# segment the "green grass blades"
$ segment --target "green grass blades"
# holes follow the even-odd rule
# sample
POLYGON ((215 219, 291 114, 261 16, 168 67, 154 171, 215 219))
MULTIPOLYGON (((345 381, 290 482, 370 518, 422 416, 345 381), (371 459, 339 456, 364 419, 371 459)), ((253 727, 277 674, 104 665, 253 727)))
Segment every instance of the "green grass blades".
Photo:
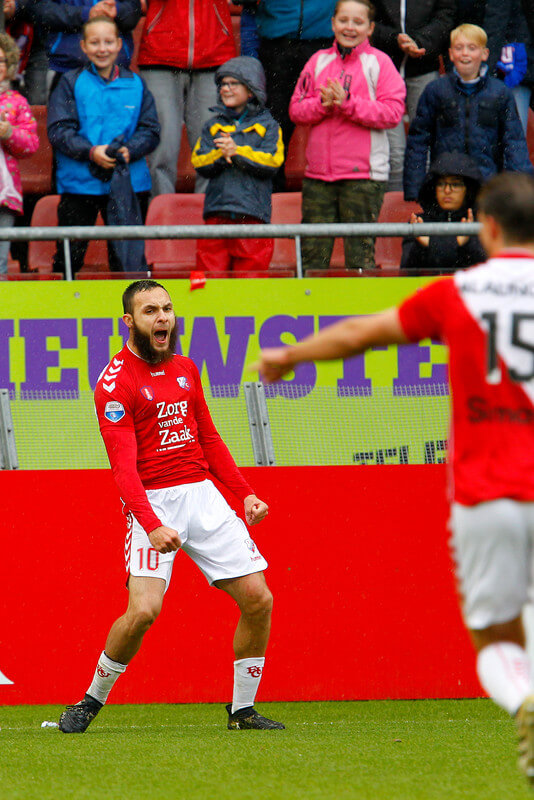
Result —
POLYGON ((61 709, 56 706, 0 706, 0 800, 48 800, 52 798, 111 798, 115 800, 214 799, 223 800, 338 800, 519 800, 533 796, 516 767, 516 740, 514 723, 488 700, 428 700, 257 704, 260 713, 287 724, 286 731, 227 731, 224 705, 110 705, 103 709, 84 735, 66 735, 53 728, 40 728, 44 720, 57 720, 61 709))

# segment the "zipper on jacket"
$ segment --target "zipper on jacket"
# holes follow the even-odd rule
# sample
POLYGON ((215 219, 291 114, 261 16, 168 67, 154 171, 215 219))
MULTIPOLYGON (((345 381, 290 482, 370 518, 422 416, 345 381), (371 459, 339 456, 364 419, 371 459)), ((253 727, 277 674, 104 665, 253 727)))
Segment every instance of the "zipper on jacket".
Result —
POLYGON ((158 22, 161 17, 163 12, 163 8, 161 8, 157 13, 147 29, 147 33, 150 33, 158 22))
POLYGON ((213 7, 216 15, 219 21, 224 32, 228 37, 229 33, 228 29, 224 23, 217 8, 215 4, 215 2, 213 2, 213 7))
POLYGON ((471 96, 467 95, 466 99, 465 116, 465 125, 464 148, 467 155, 470 151, 469 146, 469 126, 470 110, 471 96))
POLYGON ((193 65, 194 53, 195 22, 194 11, 194 4, 195 0, 190 0, 189 5, 189 37, 188 56, 187 60, 188 66, 191 69, 193 65))

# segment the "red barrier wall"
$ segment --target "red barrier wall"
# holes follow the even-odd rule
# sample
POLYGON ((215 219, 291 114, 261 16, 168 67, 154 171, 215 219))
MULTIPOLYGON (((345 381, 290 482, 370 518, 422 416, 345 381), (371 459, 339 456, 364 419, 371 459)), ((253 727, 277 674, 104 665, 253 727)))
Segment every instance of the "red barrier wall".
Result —
MULTIPOLYGON (((253 468, 243 470, 259 495, 271 504, 271 516, 252 533, 271 564, 266 576, 275 596, 272 637, 259 699, 267 700, 314 700, 480 696, 481 690, 475 675, 473 653, 460 619, 447 545, 444 466, 253 468)), ((0 578, 3 611, 0 623, 0 670, 15 684, 0 687, 0 704, 73 702, 80 699, 88 685, 111 622, 123 611, 127 597, 123 584, 123 521, 115 488, 109 471, 0 472, 3 514, 0 578)), ((182 702, 229 701, 232 687, 232 632, 238 616, 230 598, 208 586, 185 554, 179 554, 162 616, 147 635, 143 648, 114 689, 113 702, 182 702)))

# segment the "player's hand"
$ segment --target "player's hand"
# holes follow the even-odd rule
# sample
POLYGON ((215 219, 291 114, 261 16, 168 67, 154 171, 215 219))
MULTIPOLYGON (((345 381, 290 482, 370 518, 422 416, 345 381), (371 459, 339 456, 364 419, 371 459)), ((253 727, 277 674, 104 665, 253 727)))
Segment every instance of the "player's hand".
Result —
MULTIPOLYGON (((429 236, 420 236, 415 238, 422 246, 427 247, 429 246, 429 236)), ((410 217, 410 223, 413 224, 419 223, 423 223, 423 219, 419 216, 414 213, 412 213, 410 217)))
POLYGON ((268 513, 268 505, 264 502, 254 495, 250 495, 245 498, 244 503, 246 521, 250 525, 256 524, 264 519, 268 513))
MULTIPOLYGON (((467 217, 462 218, 461 221, 462 223, 469 222, 474 222, 474 217, 473 212, 470 207, 467 212, 467 217)), ((457 236, 457 242, 459 246, 463 246, 469 241, 469 236, 457 236)))
POLYGON ((156 528, 149 533, 148 537, 154 549, 162 553, 167 553, 176 551, 180 548, 182 543, 178 531, 163 525, 156 528))
POLYGON ((126 163, 129 164, 130 160, 130 156, 129 151, 127 147, 123 146, 118 151, 123 157, 126 163))
POLYGON ((109 157, 106 152, 108 144, 95 146, 92 153, 92 159, 96 164, 105 169, 113 169, 116 165, 116 159, 109 157))
POLYGON ((268 348, 261 351, 259 360, 248 367, 248 370, 252 372, 258 372, 262 381, 267 384, 275 382, 279 380, 294 369, 294 365, 291 360, 289 348, 284 347, 277 348, 268 348))

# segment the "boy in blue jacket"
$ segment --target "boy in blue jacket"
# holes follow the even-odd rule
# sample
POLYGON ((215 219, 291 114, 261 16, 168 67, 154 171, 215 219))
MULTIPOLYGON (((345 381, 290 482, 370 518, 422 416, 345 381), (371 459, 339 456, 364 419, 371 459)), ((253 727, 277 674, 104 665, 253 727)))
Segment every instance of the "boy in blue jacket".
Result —
MULTIPOLYGON (((120 136, 123 143, 118 151, 129 167, 132 187, 137 196, 144 220, 147 210, 151 180, 145 156, 154 150, 159 141, 159 126, 153 97, 139 76, 115 64, 122 44, 116 23, 107 17, 96 17, 85 24, 81 46, 90 64, 63 75, 51 97, 48 110, 48 135, 55 152, 57 166, 56 181, 61 198, 58 208, 58 222, 59 226, 94 225, 100 211, 106 222, 111 173, 118 161, 107 153, 108 146, 120 136)), ((71 246, 72 270, 76 273, 82 266, 88 242, 72 241, 71 246)), ((54 271, 65 272, 63 244, 59 243, 54 259, 54 271)), ((111 270, 120 271, 125 268, 118 260, 110 243, 108 250, 111 270)))
POLYGON ((488 58, 487 37, 483 29, 476 25, 464 24, 452 30, 449 56, 454 68, 451 72, 429 83, 420 98, 416 115, 409 129, 404 166, 404 192, 406 200, 415 200, 425 177, 428 157, 433 161, 444 152, 461 152, 471 156, 476 161, 484 180, 501 171, 533 173, 525 137, 512 92, 503 82, 489 76, 486 62, 488 58))
MULTIPOLYGON (((271 217, 272 179, 284 160, 284 149, 280 127, 266 108, 265 76, 261 63, 253 57, 241 56, 230 60, 217 69, 215 77, 222 104, 212 108, 216 115, 206 122, 192 154, 192 163, 199 174, 209 178, 204 207, 204 218, 207 224, 231 224, 270 223, 271 217)), ((273 241, 269 239, 213 239, 197 241, 197 269, 205 271, 249 270, 264 270, 268 268, 273 253, 273 241)))

